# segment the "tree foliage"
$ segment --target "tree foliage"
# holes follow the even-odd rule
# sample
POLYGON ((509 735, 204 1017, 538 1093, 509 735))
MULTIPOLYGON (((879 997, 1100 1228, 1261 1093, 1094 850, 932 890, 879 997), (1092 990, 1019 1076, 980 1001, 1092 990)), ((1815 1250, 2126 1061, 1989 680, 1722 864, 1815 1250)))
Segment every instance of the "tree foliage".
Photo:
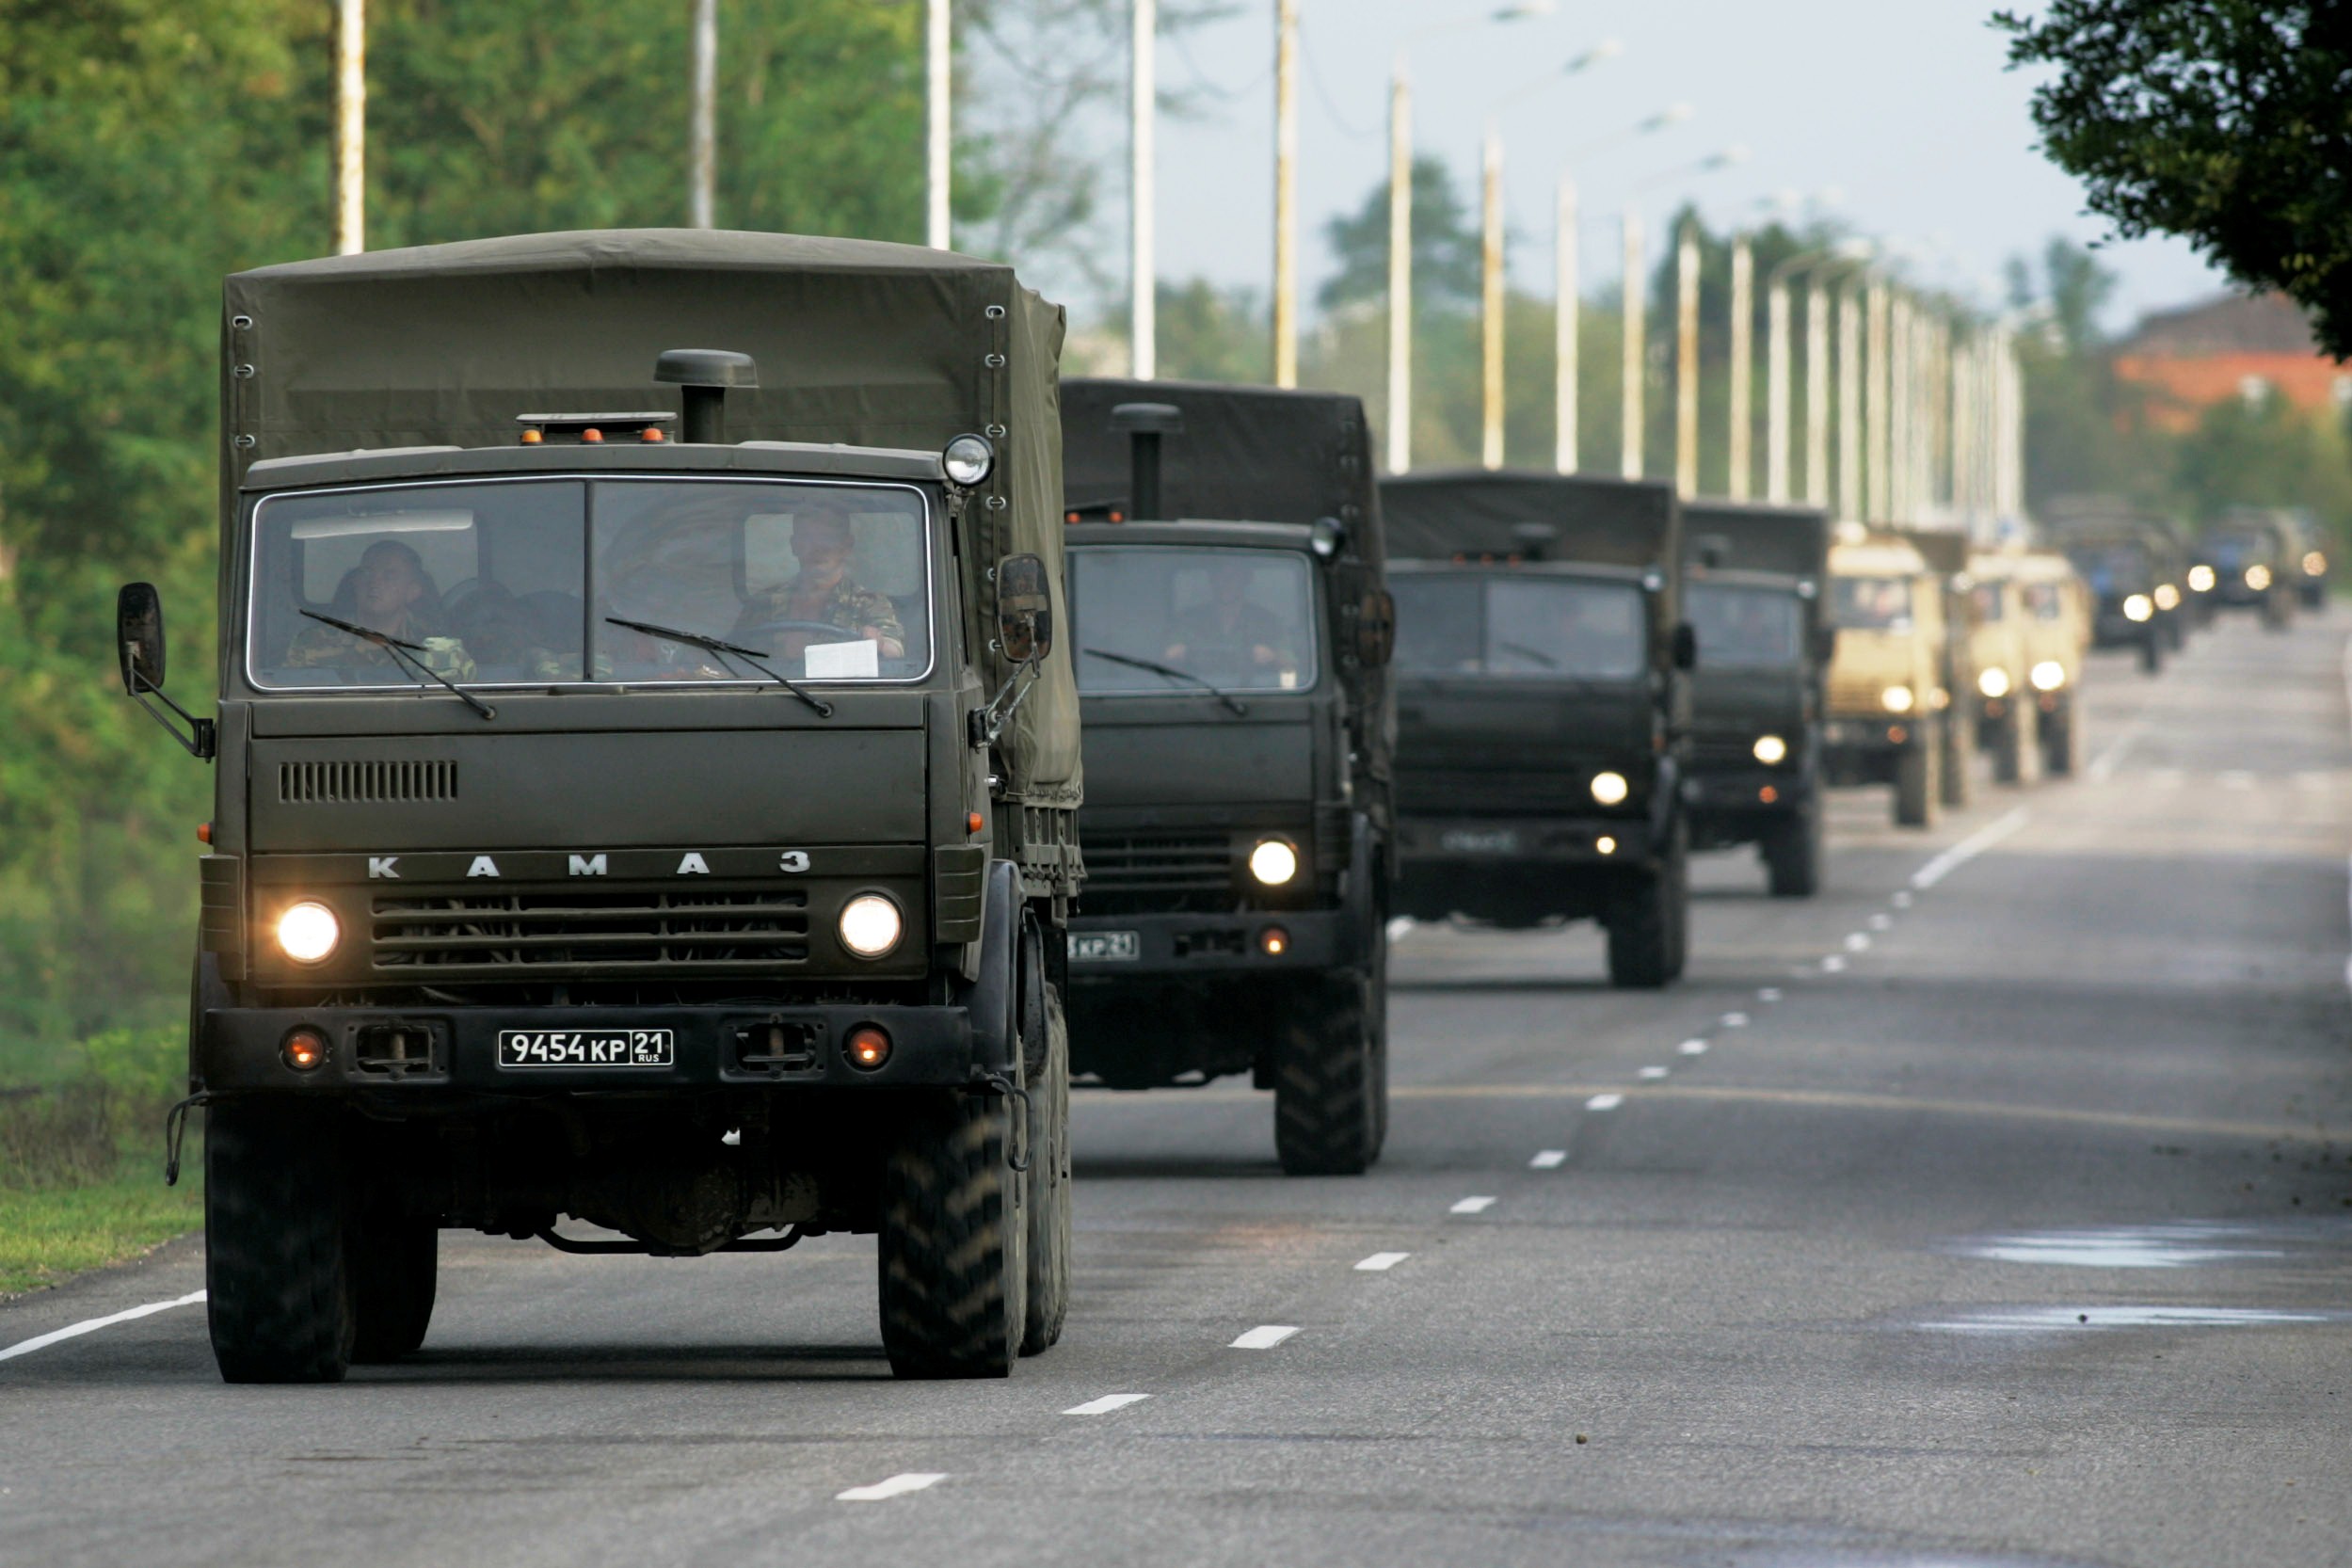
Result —
MULTIPOLYGON (((1419 156, 1412 167, 1413 279, 1416 308, 1452 309, 1475 304, 1480 296, 1482 244, 1478 217, 1446 165, 1434 156, 1419 156)), ((1319 301, 1326 310, 1385 299, 1388 285, 1390 182, 1384 180, 1373 187, 1358 209, 1331 218, 1324 232, 1337 261, 1337 269, 1320 290, 1319 301)))
POLYGON ((1994 24, 2010 34, 2011 65, 2053 66, 2056 75, 2036 90, 2033 113, 2051 158, 2086 182, 2089 205, 2127 238, 2160 232, 2182 235, 2242 283, 2281 289, 2313 312, 2319 340, 2339 360, 2352 354, 2352 13, 2328 0, 2055 0, 2040 19, 2001 12, 1994 24))

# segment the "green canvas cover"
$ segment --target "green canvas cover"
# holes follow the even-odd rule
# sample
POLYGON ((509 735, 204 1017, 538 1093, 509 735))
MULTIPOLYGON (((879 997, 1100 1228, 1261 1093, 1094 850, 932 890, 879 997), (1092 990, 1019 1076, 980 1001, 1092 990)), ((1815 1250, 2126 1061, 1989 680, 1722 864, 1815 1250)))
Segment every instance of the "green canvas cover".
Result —
POLYGON ((1657 570, 1664 583, 1665 622, 1679 619, 1682 514, 1671 484, 1514 470, 1417 471, 1380 480, 1380 494, 1388 549, 1397 559, 1451 560, 1457 555, 1538 554, 1544 560, 1657 570), (1538 543, 1520 534, 1521 525, 1548 526, 1551 535, 1538 543))
MULTIPOLYGON (((666 348, 719 348, 751 355, 760 385, 727 395, 726 437, 939 451, 956 434, 984 432, 999 451, 998 467, 971 509, 966 594, 971 646, 984 649, 993 635, 993 597, 976 577, 1003 553, 1034 552, 1048 561, 1058 625, 1068 625, 1063 595, 1059 365, 1064 313, 1021 285, 1009 265, 917 247, 845 239, 696 230, 624 230, 523 235, 344 256, 256 269, 229 277, 223 293, 223 546, 236 516, 236 488, 250 462, 273 456, 415 445, 512 446, 518 413, 676 408, 679 389, 652 381, 654 359, 666 348)), ((1016 717, 1010 754, 1012 799, 1035 806, 1076 806, 1081 782, 1076 691, 1067 648, 1057 647, 1016 717)))
POLYGON ((1831 529, 1828 512, 1816 507, 1704 499, 1685 501, 1682 507, 1685 555, 1688 565, 1730 570, 1773 573, 1818 582, 1826 578, 1831 529))

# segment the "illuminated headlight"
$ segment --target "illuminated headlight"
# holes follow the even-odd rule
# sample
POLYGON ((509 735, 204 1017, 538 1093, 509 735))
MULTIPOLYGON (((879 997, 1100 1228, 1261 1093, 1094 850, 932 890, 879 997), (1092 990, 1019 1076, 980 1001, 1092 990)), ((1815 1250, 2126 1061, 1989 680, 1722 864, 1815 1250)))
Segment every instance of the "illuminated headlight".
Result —
POLYGON ((2154 612, 2153 602, 2148 595, 2136 593, 2129 596, 2123 600, 2122 611, 2127 620, 2137 623, 2145 622, 2151 619, 2154 612))
POLYGON ((1914 695, 1909 687, 1900 685, 1886 687, 1880 695, 1881 705, 1890 712, 1909 712, 1914 705, 1914 695))
POLYGON ((1605 771, 1594 776, 1591 783, 1591 792, 1595 801, 1604 806, 1615 806, 1625 800, 1629 792, 1628 781, 1623 775, 1612 771, 1605 771))
POLYGON ((2216 584, 2216 574, 2210 565, 2199 564, 2191 568, 2187 574, 2188 586, 2196 592, 2211 592, 2216 584))
POLYGON ((838 920, 839 938, 847 951, 860 958, 874 959, 887 955, 898 945, 904 931, 904 918, 896 903, 885 895, 869 892, 851 899, 843 907, 838 920))
POLYGON ((334 913, 323 904, 308 901, 290 905, 278 919, 275 936, 283 954, 299 964, 312 965, 323 961, 334 952, 340 941, 340 923, 334 913))
POLYGON ((2006 670, 1992 666, 1980 672, 1977 683, 1981 694, 1988 698, 1997 699, 2006 696, 2010 689, 2010 680, 2006 670))
POLYGON ((2043 661, 2035 664, 2029 674, 2030 681, 2037 691, 2046 693, 2056 691, 2064 685, 2067 675, 2062 664, 2056 661, 2043 661))
POLYGON ((2181 596, 2178 588, 2171 584, 2165 584, 2154 589, 2153 600, 2157 608, 2168 612, 2177 608, 2181 600, 2181 596))
POLYGON ((2271 584, 2272 575, 2267 566, 2259 563, 2248 568, 2244 574, 2244 580, 2248 587, 2257 592, 2266 590, 2271 584))
POLYGON ((987 478, 993 468, 994 453, 990 442, 979 435, 966 434, 952 438, 943 451, 943 466, 948 478, 958 486, 968 488, 979 485, 987 478))
POLYGON ((1247 864, 1252 876, 1260 884, 1271 887, 1286 885, 1295 877, 1299 869, 1299 856, 1294 845, 1278 839, 1267 839, 1259 841, 1252 850, 1247 864))
POLYGON ((2327 568, 2327 561, 2323 552, 2313 551, 2306 553, 2302 560, 2302 569, 2306 575, 2315 577, 2324 574, 2327 568))
POLYGON ((1787 747, 1784 739, 1776 735, 1768 734, 1760 737, 1753 743, 1752 753, 1758 761, 1768 766, 1780 764, 1787 756, 1787 747))

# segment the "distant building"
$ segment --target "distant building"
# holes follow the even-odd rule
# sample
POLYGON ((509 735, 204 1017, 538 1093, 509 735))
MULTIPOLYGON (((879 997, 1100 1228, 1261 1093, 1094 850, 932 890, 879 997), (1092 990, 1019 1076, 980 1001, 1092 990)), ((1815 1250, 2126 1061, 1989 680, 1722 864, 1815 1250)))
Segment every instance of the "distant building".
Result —
POLYGON ((2320 353, 2303 310, 2282 295, 2246 296, 2231 294, 2197 305, 2149 314, 2113 354, 2113 366, 2120 381, 2145 391, 2147 418, 2155 427, 2175 431, 2193 428, 2206 408, 2233 398, 2253 401, 2280 396, 2296 408, 2310 410, 2352 408, 2352 370, 2320 353))

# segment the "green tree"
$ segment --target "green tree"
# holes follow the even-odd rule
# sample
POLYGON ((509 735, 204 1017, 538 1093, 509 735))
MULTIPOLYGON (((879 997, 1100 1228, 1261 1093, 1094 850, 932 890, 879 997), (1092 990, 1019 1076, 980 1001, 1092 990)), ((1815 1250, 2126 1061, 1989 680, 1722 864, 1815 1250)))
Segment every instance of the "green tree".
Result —
POLYGON ((1180 284, 1160 283, 1157 291, 1159 374, 1173 378, 1238 383, 1261 383, 1272 379, 1271 323, 1261 296, 1248 290, 1222 290, 1203 278, 1180 284))
POLYGON ((2276 393, 2218 403, 2205 410, 2196 429, 2180 439, 2174 451, 2170 475, 2181 508, 2202 523, 2234 505, 2311 508, 2340 541, 2352 526, 2352 453, 2340 417, 2301 411, 2276 393))
POLYGON ((2033 115, 2052 160, 2086 182, 2088 203, 2127 238, 2160 231, 2182 235, 2243 283, 2283 290, 2313 312, 2319 340, 2339 360, 2352 353, 2352 15, 2322 0, 2223 0, 2193 5, 2171 0, 2055 0, 2039 19, 2001 11, 1992 22, 2009 34, 2011 65, 2054 67, 2056 75, 2035 90, 2033 115))
MULTIPOLYGON (((1480 297, 1482 245, 1478 220, 1445 164, 1432 155, 1415 159, 1412 169, 1413 280, 1417 308, 1446 310, 1474 305, 1480 297)), ((1319 303, 1327 311, 1385 298, 1388 285, 1390 183, 1384 180, 1374 186, 1356 212, 1342 214, 1327 221, 1324 233, 1337 259, 1337 270, 1319 291, 1319 303)))

